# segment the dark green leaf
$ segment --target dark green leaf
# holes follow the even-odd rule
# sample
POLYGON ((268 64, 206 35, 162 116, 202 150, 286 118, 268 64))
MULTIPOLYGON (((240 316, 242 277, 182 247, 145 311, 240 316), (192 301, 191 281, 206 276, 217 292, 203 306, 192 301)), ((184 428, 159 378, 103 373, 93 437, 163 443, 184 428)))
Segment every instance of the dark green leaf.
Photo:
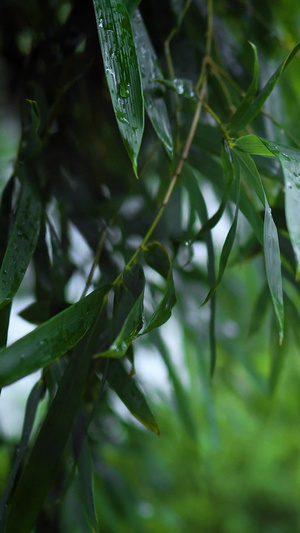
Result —
POLYGON ((37 242, 40 226, 41 204, 26 181, 23 181, 18 210, 16 217, 10 236, 8 245, 2 263, 0 273, 0 309, 6 305, 12 300, 22 281, 34 251, 37 242))
POLYGON ((296 55, 300 48, 300 43, 298 43, 293 49, 284 61, 272 76, 257 96, 254 101, 250 106, 246 106, 243 114, 239 117, 239 121, 235 120, 233 126, 230 121, 228 127, 230 129, 239 129, 243 128, 248 124, 252 122, 261 109, 264 103, 273 90, 275 86, 281 75, 290 62, 296 55))
POLYGON ((156 421, 148 405, 144 396, 134 378, 126 372, 121 361, 110 361, 107 374, 107 379, 110 386, 117 394, 124 404, 137 420, 138 420, 146 427, 155 433, 159 435, 159 429, 156 421))
POLYGON ((93 469, 92 459, 87 437, 84 437, 82 443, 77 465, 78 469, 80 483, 82 496, 82 501, 84 508, 85 514, 89 525, 90 533, 96 533, 99 531, 99 527, 96 513, 95 508, 94 496, 93 477, 94 474, 93 469))
POLYGON ((238 150, 234 150, 234 152, 240 161, 241 169, 242 170, 246 180, 249 184, 255 191, 263 206, 265 206, 265 193, 260 175, 256 166, 252 158, 248 153, 244 153, 238 150))
POLYGON ((176 78, 172 80, 166 79, 161 79, 156 76, 157 79, 155 81, 163 85, 177 93, 179 95, 189 99, 196 99, 196 95, 194 91, 194 87, 192 81, 188 79, 178 79, 176 78))
POLYGON ((161 94, 160 88, 154 80, 162 76, 157 57, 149 37, 142 18, 138 10, 136 10, 132 18, 132 24, 135 42, 140 66, 145 102, 146 111, 157 134, 165 149, 168 156, 172 159, 174 150, 171 129, 166 105, 164 99, 161 94))
POLYGON ((264 235, 264 247, 266 270, 268 282, 274 307, 279 329, 279 341, 282 345, 284 330, 284 319, 283 296, 282 287, 281 268, 280 253, 277 230, 271 214, 271 209, 267 204, 265 210, 264 235))
POLYGON ((147 246, 146 250, 144 252, 144 256, 147 263, 163 277, 165 278, 166 282, 162 299, 147 322, 141 334, 142 335, 148 333, 152 330, 161 326, 169 319, 176 301, 172 270, 172 266, 170 261, 168 252, 163 246, 156 242, 154 242, 147 246))
MULTIPOLYGON (((83 337, 97 316, 101 302, 101 296, 103 295, 104 287, 102 287, 60 313, 25 336, 7 348, 0 350, 0 387, 7 385, 37 370, 46 366, 60 357, 83 337)), ((105 286, 107 292, 110 286, 105 286)))
POLYGON ((6 505, 9 497, 14 485, 16 477, 27 450, 29 440, 35 419, 37 410, 39 403, 43 396, 45 389, 43 382, 40 379, 33 388, 28 398, 25 410, 25 414, 21 439, 17 449, 16 455, 12 469, 2 497, 0 501, 0 529, 2 532, 2 527, 4 523, 6 510, 6 505))
MULTIPOLYGON (((90 343, 85 341, 77 346, 59 383, 56 395, 52 402, 26 465, 20 479, 8 510, 7 527, 7 532, 30 533, 52 482, 55 478, 68 437, 81 401, 87 378, 93 352, 90 348, 90 343)), ((92 296, 96 308, 99 317, 104 306, 104 300, 108 289, 105 285, 100 289, 77 304, 78 305, 92 296)))
POLYGON ((125 145, 133 165, 134 172, 137 176, 137 161, 144 129, 144 106, 140 72, 129 15, 123 0, 93 0, 106 77, 116 118, 125 145))
POLYGON ((254 67, 253 78, 250 86, 248 90, 241 103, 235 112, 230 122, 230 128, 233 129, 238 125, 243 118, 244 114, 248 111, 249 107, 252 103, 258 88, 259 74, 259 70, 257 52, 256 46, 253 43, 249 42, 253 50, 254 56, 254 67))
POLYGON ((31 115, 33 124, 36 132, 38 132, 40 125, 40 111, 37 102, 34 100, 26 99, 26 100, 31 106, 31 115))

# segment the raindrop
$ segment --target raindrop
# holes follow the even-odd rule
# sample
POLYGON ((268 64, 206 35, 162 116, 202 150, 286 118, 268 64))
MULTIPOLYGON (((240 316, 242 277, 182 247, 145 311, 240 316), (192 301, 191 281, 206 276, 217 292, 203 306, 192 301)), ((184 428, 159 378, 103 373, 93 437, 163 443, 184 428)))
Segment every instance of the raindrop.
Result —
POLYGON ((130 88, 129 83, 120 82, 118 85, 118 91, 119 95, 123 98, 128 98, 130 95, 130 88))

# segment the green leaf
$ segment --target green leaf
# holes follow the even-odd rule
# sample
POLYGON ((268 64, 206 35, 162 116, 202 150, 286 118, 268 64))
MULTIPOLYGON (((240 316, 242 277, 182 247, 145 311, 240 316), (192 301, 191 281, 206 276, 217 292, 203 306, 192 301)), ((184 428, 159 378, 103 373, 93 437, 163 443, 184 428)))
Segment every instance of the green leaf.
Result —
POLYGON ((258 62, 257 51, 256 47, 253 43, 249 42, 249 43, 253 50, 254 56, 254 67, 253 78, 248 90, 241 103, 238 107, 231 119, 230 124, 230 128, 233 129, 238 125, 243 118, 244 114, 248 111, 249 107, 252 103, 255 95, 258 89, 259 73, 259 67, 258 62))
POLYGON ((188 79, 177 78, 173 79, 162 79, 157 76, 155 81, 172 90, 179 95, 184 97, 188 99, 196 99, 196 95, 194 89, 192 81, 188 79))
POLYGON ((65 353, 81 339, 90 327, 97 315, 104 290, 108 291, 110 286, 106 285, 93 292, 86 297, 55 316, 7 348, 0 350, 0 387, 7 385, 37 370, 46 366, 60 357, 65 353))
POLYGON ((17 448, 16 455, 12 469, 2 497, 0 501, 0 532, 4 524, 6 511, 6 505, 9 497, 14 485, 17 474, 27 451, 28 443, 33 427, 39 403, 43 396, 45 389, 43 382, 39 380, 31 391, 26 404, 24 420, 22 434, 20 442, 17 448))
POLYGON ((142 139, 144 127, 144 105, 140 73, 136 50, 129 15, 123 0, 93 0, 99 37, 106 77, 118 126, 126 148, 133 165, 134 171, 137 177, 137 161, 142 139))
POLYGON ((137 419, 146 427, 158 435, 160 434, 160 432, 156 421, 153 415, 141 390, 133 377, 127 373, 121 361, 117 361, 110 361, 107 374, 107 380, 110 386, 117 394, 126 407, 133 415, 137 419))
POLYGON ((143 20, 138 10, 136 10, 131 20, 133 29, 135 42, 140 66, 145 103, 146 110, 155 131, 158 137, 162 143, 168 156, 173 160, 174 150, 172 135, 167 109, 164 99, 161 94, 160 88, 154 80, 163 76, 158 61, 157 57, 144 24, 143 20))
POLYGON ((222 144, 221 155, 223 163, 223 167, 225 182, 225 189, 222 198, 221 203, 215 214, 203 224, 200 230, 192 240, 197 240, 202 239, 203 235, 215 227, 220 220, 223 214, 228 202, 233 182, 233 174, 231 171, 231 165, 226 155, 225 149, 222 144))
POLYGON ((241 137, 234 142, 233 148, 237 147, 247 153, 254 155, 271 156, 273 155, 260 138, 252 134, 241 137))
POLYGON ((40 125, 41 120, 40 117, 40 112, 39 107, 36 101, 34 100, 26 99, 26 100, 31 106, 31 115, 33 124, 36 132, 38 132, 40 125))
POLYGON ((26 181, 24 179, 22 186, 18 209, 1 267, 0 274, 0 309, 11 302, 21 283, 33 254, 37 241, 40 227, 41 205, 39 201, 26 181))
POLYGON ((91 454, 87 436, 83 439, 77 465, 79 476, 81 490, 82 496, 82 501, 84 508, 85 513, 89 526, 91 533, 95 533, 99 531, 98 521, 95 508, 94 495, 93 476, 94 474, 91 454))
POLYGON ((264 247, 265 259, 267 278, 275 311, 276 316, 279 328, 279 341, 282 345, 284 330, 284 319, 283 298, 282 285, 281 268, 280 253, 277 230, 271 214, 271 208, 266 204, 264 227, 264 247))
POLYGON ((255 303, 251 318, 249 329, 249 336, 254 335, 259 331, 262 326, 263 322, 268 306, 270 300, 269 297, 269 289, 267 284, 265 284, 259 293, 259 294, 255 303))
POLYGON ((172 267, 167 250, 159 243, 155 242, 149 244, 144 252, 144 257, 149 266, 155 270, 167 281, 164 290, 163 297, 149 319, 141 334, 142 335, 148 333, 152 330, 159 327, 169 320, 174 306, 176 302, 175 289, 173 280, 172 267))
POLYGON ((298 43, 293 49, 284 61, 272 76, 257 96, 254 101, 250 106, 245 106, 244 112, 239 115, 239 120, 234 120, 233 125, 231 122, 227 125, 229 129, 239 129, 243 128, 248 124, 252 122, 261 109, 264 103, 273 90, 281 75, 285 69, 300 49, 300 43, 298 43))
MULTIPOLYGON (((80 343, 76 348, 59 383, 57 392, 51 404, 20 479, 8 510, 7 527, 7 532, 30 533, 39 513, 51 484, 54 480, 61 461, 61 457, 70 434, 75 417, 81 402, 88 375, 93 350, 90 349, 90 343, 84 339, 84 343, 80 343)), ((103 308, 108 286, 104 286, 76 304, 80 304, 90 296, 97 297, 94 303, 99 317, 103 308)), ((94 335, 92 331, 89 337, 89 340, 94 335)))
POLYGON ((268 141, 262 140, 267 147, 280 161, 283 171, 285 183, 285 212, 287 225, 289 232, 291 241, 296 258, 297 266, 296 279, 300 280, 300 226, 299 221, 300 199, 300 150, 293 149, 268 141))
POLYGON ((239 168, 237 163, 234 168, 233 163, 229 160, 229 156, 226 151, 223 155, 223 165, 226 165, 227 168, 224 167, 224 172, 231 172, 232 176, 232 180, 235 179, 236 183, 236 190, 237 192, 235 213, 233 221, 226 238, 222 249, 220 258, 218 275, 216 280, 202 304, 202 306, 206 304, 210 299, 212 297, 221 281, 226 268, 229 257, 234 243, 237 225, 239 208, 239 199, 240 181, 239 168))
POLYGON ((246 180, 249 184, 255 191, 263 206, 265 206, 265 193, 260 175, 256 166, 253 160, 249 154, 241 152, 238 150, 233 150, 234 154, 239 158, 240 162, 241 169, 243 172, 246 180))
POLYGON ((95 358, 100 357, 104 357, 119 358, 123 356, 133 341, 137 336, 143 325, 143 306, 144 292, 143 290, 136 300, 127 317, 122 327, 120 332, 114 341, 111 345, 109 349, 94 356, 95 358))

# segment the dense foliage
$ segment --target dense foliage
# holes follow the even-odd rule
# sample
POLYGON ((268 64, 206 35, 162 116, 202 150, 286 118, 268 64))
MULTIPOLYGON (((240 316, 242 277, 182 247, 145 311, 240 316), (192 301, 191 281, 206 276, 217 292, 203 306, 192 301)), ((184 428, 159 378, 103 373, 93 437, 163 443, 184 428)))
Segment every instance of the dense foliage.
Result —
POLYGON ((8 533, 37 531, 177 532, 190 531, 296 531, 299 526, 297 495, 300 464, 297 438, 300 370, 296 352, 299 345, 300 207, 300 142, 297 136, 300 81, 297 36, 300 12, 291 1, 143 0, 48 0, 40 3, 3 0, 0 7, 1 135, 0 173, 2 194, 0 210, 0 387, 6 387, 37 371, 41 371, 27 401, 22 433, 17 446, 2 433, 0 449, 2 497, 0 507, 0 530, 8 533), (35 326, 31 332, 7 346, 7 338, 12 304, 24 291, 32 295, 32 302, 21 311, 22 318, 35 326), (157 373, 166 367, 171 385, 154 396, 143 369, 149 361, 161 360, 157 373), (121 403, 129 410, 131 418, 122 414, 121 403))

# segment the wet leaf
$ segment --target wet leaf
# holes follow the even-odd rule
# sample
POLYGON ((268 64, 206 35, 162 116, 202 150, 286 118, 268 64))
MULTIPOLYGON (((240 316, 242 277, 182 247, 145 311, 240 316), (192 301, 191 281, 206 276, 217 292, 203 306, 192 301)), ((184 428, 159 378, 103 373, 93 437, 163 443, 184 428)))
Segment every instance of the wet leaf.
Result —
POLYGON ((0 350, 0 387, 7 385, 37 370, 46 366, 60 357, 65 353, 81 339, 90 327, 97 316, 102 296, 104 291, 108 292, 110 286, 104 286, 93 292, 83 299, 74 304, 14 343, 5 349, 0 350))
POLYGON ((163 79, 156 76, 157 79, 155 81, 172 90, 179 95, 189 99, 196 99, 196 95, 194 89, 192 81, 188 79, 176 78, 172 80, 168 79, 163 79))
POLYGON ((134 172, 137 176, 137 161, 142 139, 144 127, 144 105, 140 72, 130 19, 123 0, 93 0, 99 37, 106 77, 117 122, 126 148, 133 165, 134 172))
POLYGON ((146 110, 154 129, 163 145, 168 156, 172 159, 174 149, 170 123, 166 105, 161 93, 161 89, 155 79, 163 76, 159 65, 158 60, 140 13, 137 9, 132 18, 132 24, 137 52, 140 66, 145 103, 146 110))
POLYGON ((1 267, 0 274, 0 309, 11 302, 21 283, 33 254, 37 241, 39 233, 41 212, 41 204, 26 181, 23 181, 22 186, 18 209, 1 267))
POLYGON ((148 405, 146 400, 135 379, 127 373, 121 361, 110 361, 107 374, 107 378, 109 385, 117 394, 121 400, 134 417, 142 423, 146 427, 155 433, 159 435, 159 429, 156 421, 148 405))

